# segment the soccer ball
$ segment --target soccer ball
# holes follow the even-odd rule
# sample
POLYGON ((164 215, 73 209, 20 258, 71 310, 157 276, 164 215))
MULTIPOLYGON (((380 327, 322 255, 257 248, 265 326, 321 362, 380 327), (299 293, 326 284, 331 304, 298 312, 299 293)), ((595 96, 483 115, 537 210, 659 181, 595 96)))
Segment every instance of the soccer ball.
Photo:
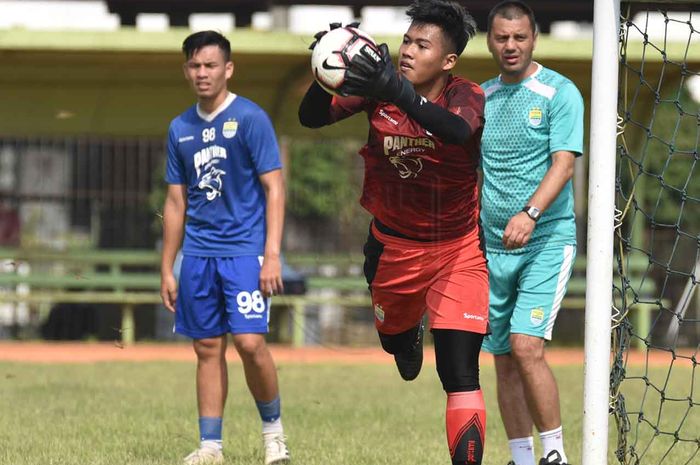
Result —
POLYGON ((345 80, 345 72, 352 58, 361 51, 363 47, 367 47, 379 56, 379 50, 374 40, 366 33, 356 28, 348 26, 334 29, 325 34, 314 47, 311 58, 311 65, 314 78, 323 89, 332 94, 339 95, 339 89, 345 80))

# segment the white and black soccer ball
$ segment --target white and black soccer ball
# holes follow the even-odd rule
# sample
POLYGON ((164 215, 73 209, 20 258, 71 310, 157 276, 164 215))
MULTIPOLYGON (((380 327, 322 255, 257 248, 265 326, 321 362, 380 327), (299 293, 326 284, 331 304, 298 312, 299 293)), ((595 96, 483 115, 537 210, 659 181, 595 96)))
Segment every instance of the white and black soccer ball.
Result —
POLYGON ((311 66, 314 77, 321 87, 331 94, 339 95, 339 90, 345 79, 345 72, 353 57, 361 51, 365 46, 379 55, 380 53, 376 44, 370 35, 354 27, 348 26, 334 29, 325 34, 314 47, 311 58, 311 66))

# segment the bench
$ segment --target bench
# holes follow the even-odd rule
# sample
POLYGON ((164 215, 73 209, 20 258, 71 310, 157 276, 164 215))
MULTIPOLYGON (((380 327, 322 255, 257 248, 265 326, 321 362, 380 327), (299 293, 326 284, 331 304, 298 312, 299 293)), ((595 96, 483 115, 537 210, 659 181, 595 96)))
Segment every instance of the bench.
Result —
POLYGON ((0 249, 0 266, 6 272, 0 272, 0 288, 11 289, 0 292, 0 302, 38 304, 72 303, 115 304, 121 305, 122 318, 120 331, 123 344, 131 344, 134 340, 134 305, 159 303, 160 276, 157 270, 159 255, 154 251, 132 250, 100 250, 56 251, 13 249, 0 249))
MULTIPOLYGON (((141 250, 84 250, 50 251, 0 248, 0 303, 23 303, 48 306, 59 303, 72 304, 115 304, 121 306, 121 321, 119 330, 122 344, 129 345, 135 341, 134 309, 138 305, 157 305, 161 303, 160 292, 160 255, 157 251, 141 250)), ((305 293, 306 288, 317 289, 327 284, 323 278, 319 281, 312 278, 305 283, 290 282, 296 278, 285 265, 283 277, 288 294, 275 297, 271 306, 288 308, 295 323, 285 337, 295 345, 302 345, 304 337, 303 315, 305 306, 312 305, 333 304, 348 307, 356 306, 371 307, 369 296, 359 297, 355 296, 319 297, 300 295, 289 295, 289 291, 305 293)))
MULTIPOLYGON (((145 250, 77 250, 63 252, 0 248, 0 268, 10 268, 13 272, 0 272, 0 302, 11 303, 45 304, 66 303, 116 304, 121 306, 121 342, 128 345, 134 342, 134 309, 137 304, 160 304, 160 256, 158 252, 145 250), (30 264, 28 272, 22 272, 22 264, 30 264), (29 291, 22 291, 23 287, 28 287, 29 291)), ((326 297, 302 295, 284 295, 273 298, 273 307, 290 307, 294 325, 289 338, 294 345, 303 345, 304 331, 304 309, 306 305, 332 304, 347 307, 372 307, 365 280, 361 273, 362 255, 327 256, 319 255, 287 256, 288 263, 311 274, 306 279, 306 287, 311 290, 328 289, 356 294, 326 297), (324 268, 331 276, 320 276, 324 268)), ((562 305, 566 309, 585 309, 585 258, 578 257, 574 265, 574 272, 562 305)), ((647 334, 650 325, 652 304, 637 304, 636 326, 641 334, 647 334)), ((654 295, 653 281, 646 279, 644 289, 645 295, 654 295)), ((634 261, 635 272, 641 272, 645 264, 640 261, 634 261)))

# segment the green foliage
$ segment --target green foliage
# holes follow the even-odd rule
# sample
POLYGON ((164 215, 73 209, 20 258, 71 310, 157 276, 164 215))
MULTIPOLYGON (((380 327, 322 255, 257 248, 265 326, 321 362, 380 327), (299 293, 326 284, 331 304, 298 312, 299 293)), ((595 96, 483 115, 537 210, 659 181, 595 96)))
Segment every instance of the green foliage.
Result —
POLYGON ((149 208, 153 218, 150 225, 153 233, 159 236, 162 234, 163 222, 162 218, 163 212, 163 208, 167 191, 167 185, 164 179, 165 175, 166 160, 164 158, 157 169, 153 171, 151 182, 152 187, 149 197, 149 208))
POLYGON ((693 231, 697 234, 700 229, 700 216, 698 212, 700 197, 700 172, 698 146, 700 135, 700 104, 694 101, 685 89, 681 88, 675 95, 664 96, 659 102, 646 108, 640 107, 637 114, 631 118, 642 127, 629 127, 625 135, 630 146, 631 158, 638 167, 632 169, 630 175, 637 177, 635 193, 645 212, 656 224, 677 225, 688 232, 693 231))
POLYGON ((661 139, 649 145, 656 155, 649 160, 647 170, 658 177, 645 192, 645 205, 655 206, 656 221, 668 224, 680 224, 697 232, 700 225, 700 216, 697 208, 700 197, 700 180, 698 174, 700 167, 695 166, 698 162, 698 139, 700 111, 700 105, 692 100, 684 90, 677 102, 660 105, 651 132, 661 139), (683 212, 687 197, 696 199, 685 205, 686 209, 692 205, 693 210, 683 212))
POLYGON ((357 202, 360 182, 357 173, 357 157, 356 152, 360 145, 359 141, 315 140, 295 140, 290 146, 288 185, 288 211, 299 218, 318 219, 349 219, 357 210, 357 202))

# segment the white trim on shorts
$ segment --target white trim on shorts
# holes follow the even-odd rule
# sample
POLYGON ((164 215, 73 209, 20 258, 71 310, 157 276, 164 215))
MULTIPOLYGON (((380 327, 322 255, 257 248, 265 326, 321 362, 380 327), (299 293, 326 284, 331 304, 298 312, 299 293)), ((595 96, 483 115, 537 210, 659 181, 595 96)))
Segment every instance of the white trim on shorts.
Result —
POLYGON ((547 340, 551 340, 554 324, 558 313, 561 307, 562 302, 565 295, 567 286, 571 271, 575 249, 574 245, 567 245, 563 247, 564 255, 558 278, 554 300, 552 304, 552 308, 545 329, 544 338, 547 340))
MULTIPOLYGON (((268 331, 269 333, 269 326, 271 309, 271 305, 272 301, 271 297, 266 298, 267 313, 267 317, 268 331)), ((264 260, 264 256, 258 256, 259 263, 261 267, 262 267, 264 260)))

